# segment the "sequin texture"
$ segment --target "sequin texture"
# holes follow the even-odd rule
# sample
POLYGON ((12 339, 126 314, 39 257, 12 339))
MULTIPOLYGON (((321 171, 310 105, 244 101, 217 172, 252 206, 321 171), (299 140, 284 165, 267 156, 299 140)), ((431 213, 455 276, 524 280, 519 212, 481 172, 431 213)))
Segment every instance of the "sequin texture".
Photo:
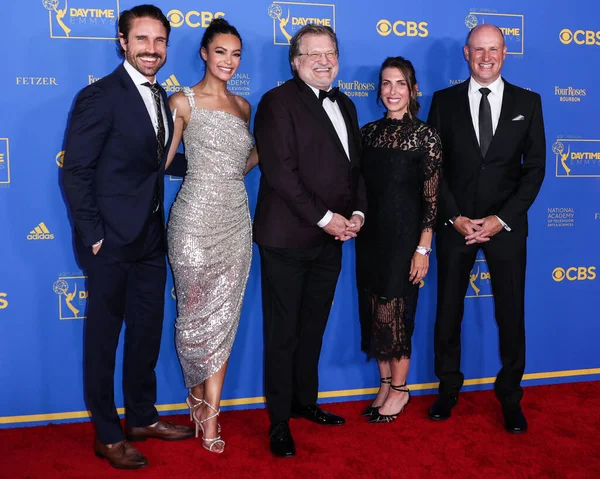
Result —
POLYGON ((244 180, 244 169, 253 145, 253 139, 245 120, 227 112, 196 108, 192 89, 183 88, 192 108, 190 121, 183 134, 188 167, 186 176, 171 210, 168 229, 169 258, 173 272, 177 297, 176 346, 187 388, 196 386, 217 372, 229 358, 238 327, 243 299, 250 268, 252 252, 251 222, 244 180))

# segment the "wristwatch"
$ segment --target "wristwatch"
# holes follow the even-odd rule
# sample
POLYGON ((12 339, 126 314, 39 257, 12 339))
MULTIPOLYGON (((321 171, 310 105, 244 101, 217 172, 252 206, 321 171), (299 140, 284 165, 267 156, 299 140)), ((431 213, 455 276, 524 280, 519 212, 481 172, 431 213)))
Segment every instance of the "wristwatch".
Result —
POLYGON ((460 215, 456 215, 454 216, 448 220, 451 225, 454 225, 454 223, 456 220, 460 215))

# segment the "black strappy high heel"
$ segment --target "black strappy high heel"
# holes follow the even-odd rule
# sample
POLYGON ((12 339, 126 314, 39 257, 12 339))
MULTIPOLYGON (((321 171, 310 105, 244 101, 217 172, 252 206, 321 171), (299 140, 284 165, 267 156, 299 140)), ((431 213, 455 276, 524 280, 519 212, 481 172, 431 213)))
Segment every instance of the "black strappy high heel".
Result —
POLYGON ((407 388, 405 383, 399 386, 395 385, 390 385, 390 387, 396 391, 400 392, 404 392, 408 393, 408 400, 403 406, 398 413, 393 414, 389 415, 383 415, 379 413, 379 407, 377 410, 371 417, 369 421, 371 423, 387 423, 395 421, 400 413, 404 411, 406 407, 409 403, 411 399, 411 395, 410 391, 408 387, 407 388))
MULTIPOLYGON (((380 406, 374 406, 370 405, 363 411, 362 416, 369 417, 371 417, 376 414, 380 406)), ((390 384, 391 386, 391 381, 392 377, 384 377, 386 378, 381 378, 380 381, 383 384, 390 384)))

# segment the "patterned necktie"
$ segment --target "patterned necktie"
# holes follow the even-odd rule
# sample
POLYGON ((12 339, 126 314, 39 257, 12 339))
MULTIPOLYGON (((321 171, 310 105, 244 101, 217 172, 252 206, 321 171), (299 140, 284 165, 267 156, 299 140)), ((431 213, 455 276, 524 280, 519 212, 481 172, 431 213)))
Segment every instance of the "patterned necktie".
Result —
POLYGON ((157 136, 157 155, 159 164, 162 161, 165 150, 165 128, 161 105, 161 95, 159 87, 156 83, 152 84, 147 82, 142 85, 150 88, 154 100, 157 116, 158 123, 157 136))
POLYGON ((479 90, 482 96, 479 107, 479 137, 482 156, 485 157, 493 137, 493 131, 491 111, 490 102, 489 104, 488 96, 491 91, 489 88, 480 88, 479 90))
POLYGON ((339 87, 335 87, 327 91, 323 90, 319 90, 319 100, 320 100, 322 104, 325 98, 329 98, 332 102, 335 102, 339 91, 339 87))

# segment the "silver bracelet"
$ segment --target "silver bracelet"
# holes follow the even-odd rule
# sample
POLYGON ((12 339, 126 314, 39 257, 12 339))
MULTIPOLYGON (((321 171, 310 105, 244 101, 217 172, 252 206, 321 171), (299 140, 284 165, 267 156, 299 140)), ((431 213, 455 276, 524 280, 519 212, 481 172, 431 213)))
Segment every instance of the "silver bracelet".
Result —
POLYGON ((425 256, 429 256, 432 250, 432 248, 424 247, 426 246, 422 246, 418 245, 416 249, 416 252, 425 256))

